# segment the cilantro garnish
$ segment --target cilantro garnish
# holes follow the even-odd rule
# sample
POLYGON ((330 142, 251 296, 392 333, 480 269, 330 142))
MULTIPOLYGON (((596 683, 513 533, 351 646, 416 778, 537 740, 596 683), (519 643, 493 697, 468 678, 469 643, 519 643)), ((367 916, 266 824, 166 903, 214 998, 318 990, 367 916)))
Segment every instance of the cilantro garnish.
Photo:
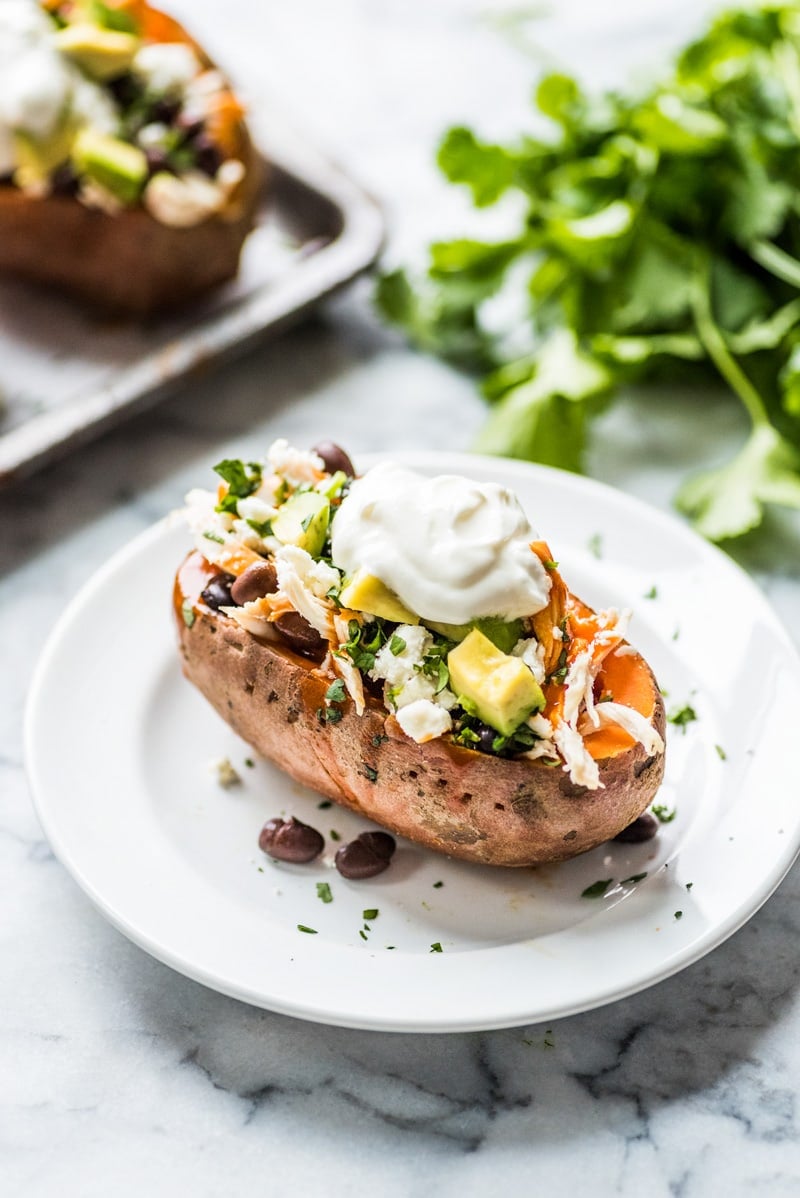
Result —
POLYGON ((727 761, 727 754, 720 744, 716 744, 715 749, 721 761, 727 761))
POLYGON ((592 899, 603 897, 614 879, 597 880, 581 892, 581 898, 592 899))
POLYGON ((371 782, 374 783, 378 780, 378 772, 374 767, 363 761, 361 762, 363 775, 371 782))
POLYGON ((676 921, 681 919, 683 916, 683 912, 682 910, 678 910, 674 912, 674 917, 676 921))
POLYGON ((182 604, 181 609, 182 618, 186 627, 190 629, 196 621, 196 615, 191 600, 185 599, 182 604))
POLYGON ((440 942, 435 942, 431 944, 429 952, 434 953, 442 953, 443 951, 442 946, 440 942))
POLYGON ((681 708, 674 711, 667 716, 668 722, 682 729, 684 733, 688 724, 697 720, 698 718, 696 711, 691 705, 687 703, 681 708))
POLYGON ((650 587, 648 591, 644 593, 644 599, 655 600, 658 596, 658 591, 655 584, 650 587))
POLYGON ((661 824, 666 824, 670 823, 677 817, 677 808, 670 809, 666 805, 658 804, 654 804, 651 808, 652 812, 661 824))
POLYGON ((332 902, 333 898, 330 886, 327 882, 321 882, 316 884, 317 897, 324 903, 328 904, 332 902))
POLYGON ((498 213, 502 232, 493 239, 458 236, 432 244, 426 277, 415 279, 398 269, 381 278, 376 299, 385 317, 400 326, 418 345, 475 372, 492 407, 475 448, 577 470, 583 462, 589 424, 623 385, 635 378, 656 412, 662 392, 647 385, 670 377, 702 380, 713 370, 745 411, 750 430, 732 461, 689 480, 678 494, 678 506, 714 541, 741 535, 762 523, 765 504, 800 508, 800 259, 797 253, 797 33, 794 9, 787 3, 717 12, 701 34, 676 54, 673 65, 647 87, 592 96, 564 72, 538 79, 534 102, 548 129, 494 144, 466 127, 450 128, 439 145, 438 164, 449 182, 467 189, 477 210, 511 199, 498 213), (486 312, 501 288, 516 325, 497 328, 486 312), (517 313, 525 310, 531 350, 517 351, 517 313))
POLYGON ((648 876, 646 871, 631 876, 631 877, 622 880, 622 885, 635 884, 643 880, 648 876))
POLYGON ((298 924, 296 929, 301 932, 309 934, 318 934, 317 930, 302 924, 298 924))
POLYGON ((373 909, 365 909, 362 913, 362 917, 364 921, 374 921, 378 917, 379 913, 379 909, 371 908, 373 909))
POLYGON ((439 880, 433 884, 433 888, 437 889, 442 888, 444 884, 443 881, 439 880))
POLYGON ((245 463, 238 459, 225 459, 216 464, 213 468, 228 485, 228 490, 217 505, 216 510, 224 512, 236 512, 238 500, 249 496, 255 492, 261 484, 263 473, 261 464, 257 462, 245 463))
POLYGON ((337 678, 328 688, 325 695, 326 702, 333 703, 343 702, 346 696, 346 691, 344 682, 341 678, 337 678))
POLYGON ((403 652, 406 647, 406 641, 401 637, 395 633, 393 634, 389 643, 389 648, 392 655, 397 656, 403 652))

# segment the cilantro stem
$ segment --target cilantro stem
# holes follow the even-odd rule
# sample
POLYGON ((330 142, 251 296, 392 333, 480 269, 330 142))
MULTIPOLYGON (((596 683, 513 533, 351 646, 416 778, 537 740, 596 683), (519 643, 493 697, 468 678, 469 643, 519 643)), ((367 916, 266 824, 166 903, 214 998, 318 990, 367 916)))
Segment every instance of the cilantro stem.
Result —
POLYGON ((740 399, 748 413, 754 428, 771 424, 761 396, 729 350, 723 335, 713 317, 710 296, 708 263, 706 258, 705 278, 700 277, 699 273, 692 291, 692 308, 697 335, 720 374, 740 399))
POLYGON ((750 248, 751 257, 769 273, 795 287, 800 289, 800 261, 767 240, 755 241, 750 248))

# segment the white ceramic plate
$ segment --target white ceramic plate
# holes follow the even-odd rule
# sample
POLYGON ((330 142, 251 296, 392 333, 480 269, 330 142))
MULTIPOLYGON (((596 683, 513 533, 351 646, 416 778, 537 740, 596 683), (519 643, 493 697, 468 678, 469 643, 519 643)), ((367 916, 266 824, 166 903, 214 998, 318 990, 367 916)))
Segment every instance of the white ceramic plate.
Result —
POLYGON ((800 764, 785 748, 795 743, 800 697, 800 664, 784 630, 757 589, 731 561, 675 521, 614 490, 575 476, 516 462, 457 455, 413 455, 403 460, 424 472, 453 471, 511 485, 554 552, 571 587, 594 606, 634 606, 631 639, 652 663, 672 711, 690 702, 699 718, 684 729, 670 727, 667 771, 660 802, 678 813, 653 842, 637 846, 611 844, 557 867, 510 871, 456 863, 402 841, 390 870, 370 882, 346 882, 332 867, 331 829, 347 839, 369 825, 354 814, 321 802, 264 761, 248 767, 249 751, 183 678, 178 664, 170 606, 173 574, 190 541, 176 522, 160 523, 117 554, 70 605, 50 638, 34 678, 27 716, 27 761, 39 816, 56 854, 101 911, 138 945, 180 972, 238 999, 300 1017, 352 1027, 415 1031, 452 1031, 521 1025, 587 1009, 636 992, 698 959, 742 925, 778 885, 800 847, 800 764), (303 868, 277 864, 258 852, 257 835, 266 818, 291 813, 321 829, 327 837, 325 860, 303 868), (228 756, 242 776, 242 786, 223 791, 209 767, 209 760, 228 756), (613 879, 605 898, 581 898, 583 890, 600 879, 613 879), (328 882, 334 901, 325 904, 316 893, 319 882, 328 882), (379 911, 365 929, 364 909, 379 911))

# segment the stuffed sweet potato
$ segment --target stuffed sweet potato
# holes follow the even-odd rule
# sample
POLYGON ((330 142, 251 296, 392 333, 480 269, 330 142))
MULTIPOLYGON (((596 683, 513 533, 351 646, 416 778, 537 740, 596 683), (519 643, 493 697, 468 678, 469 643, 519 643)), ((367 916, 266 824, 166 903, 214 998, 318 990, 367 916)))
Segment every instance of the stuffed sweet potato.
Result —
POLYGON ((263 177, 263 166, 250 140, 242 107, 211 60, 178 23, 141 0, 48 0, 3 0, 0 12, 0 274, 56 287, 104 312, 142 317, 195 298, 236 275, 242 245, 253 224, 263 177))
POLYGON ((614 611, 595 613, 567 591, 546 544, 536 539, 514 497, 502 489, 451 478, 427 480, 386 464, 357 480, 345 454, 329 444, 307 455, 277 442, 264 465, 227 461, 217 467, 225 480, 216 493, 192 492, 186 507, 197 545, 175 575, 174 605, 185 674, 244 739, 301 783, 432 850, 484 864, 524 867, 569 858, 612 838, 637 819, 653 799, 664 771, 664 708, 649 665, 623 640, 624 620, 614 611))

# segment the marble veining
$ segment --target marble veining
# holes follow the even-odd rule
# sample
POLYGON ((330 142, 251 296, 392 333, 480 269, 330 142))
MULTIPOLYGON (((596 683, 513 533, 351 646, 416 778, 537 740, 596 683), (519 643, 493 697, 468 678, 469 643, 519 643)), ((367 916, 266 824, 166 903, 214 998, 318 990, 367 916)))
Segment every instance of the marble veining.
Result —
MULTIPOLYGON (((205 989, 146 956, 104 921, 54 858, 32 811, 23 769, 22 720, 28 681, 48 629, 84 581, 122 544, 169 510, 228 451, 260 451, 279 433, 304 444, 326 434, 342 440, 355 455, 374 449, 467 449, 484 411, 467 379, 410 351, 375 322, 364 282, 301 328, 193 387, 0 498, 0 868, 2 872, 0 1002, 0 1190, 5 1198, 282 1195, 477 1198, 491 1193, 699 1198, 745 1195, 785 1198, 800 1193, 800 875, 797 868, 743 929, 706 959, 659 985, 609 1007, 547 1024, 484 1034, 405 1036, 329 1028, 254 1009, 205 989)), ((257 6, 233 0, 224 24, 210 0, 173 2, 243 80, 255 104, 268 90, 384 200, 393 228, 389 260, 399 260, 468 215, 462 198, 437 182, 430 150, 447 121, 476 120, 490 133, 518 129, 524 119, 533 63, 488 28, 485 5, 459 0, 409 6, 392 0, 298 0, 292 5, 257 6)), ((736 444, 743 432, 736 412, 713 398, 672 397, 659 413, 632 395, 601 420, 591 455, 594 474, 666 508, 682 471, 736 444)), ((682 39, 709 5, 564 2, 555 18, 533 28, 546 58, 581 59, 588 73, 607 82, 633 63, 640 69, 682 39)), ((775 516, 763 536, 737 545, 736 555, 768 594, 798 643, 800 636, 800 527, 793 517, 775 516)))

